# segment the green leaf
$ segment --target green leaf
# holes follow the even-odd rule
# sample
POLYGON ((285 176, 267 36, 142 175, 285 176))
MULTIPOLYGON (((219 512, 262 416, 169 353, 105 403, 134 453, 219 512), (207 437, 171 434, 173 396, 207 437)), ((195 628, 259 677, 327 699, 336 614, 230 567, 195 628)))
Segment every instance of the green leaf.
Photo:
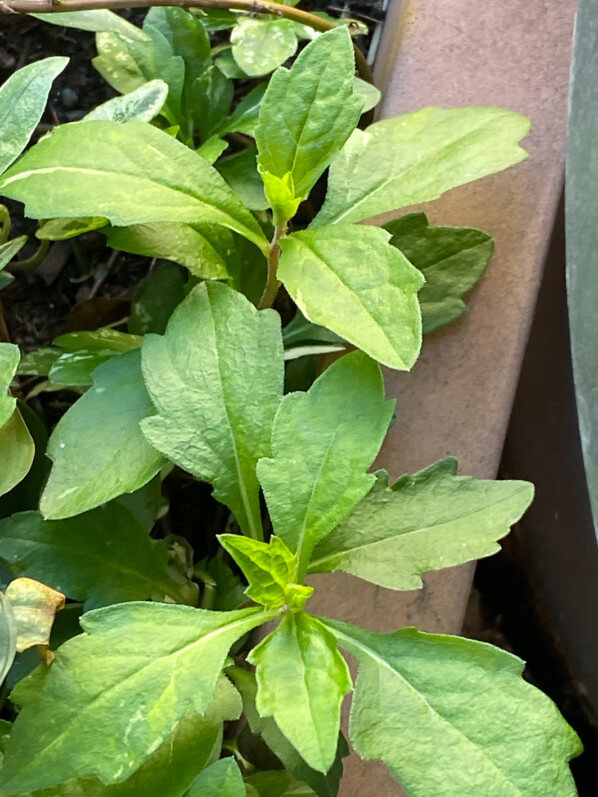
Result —
POLYGON ((61 353, 58 348, 43 347, 34 351, 28 353, 22 356, 17 371, 17 375, 32 376, 48 376, 50 369, 59 357, 61 353))
POLYGON ((301 311, 312 322, 325 326, 355 345, 380 362, 392 368, 409 370, 416 360, 421 346, 421 317, 417 294, 424 281, 422 276, 397 249, 389 245, 389 232, 370 226, 340 225, 300 231, 281 240, 281 255, 278 276, 301 311))
POLYGON ((534 491, 533 484, 521 481, 496 481, 457 476, 457 460, 445 459, 414 475, 405 475, 389 488, 387 473, 381 472, 376 484, 351 515, 332 532, 315 550, 308 570, 312 573, 341 570, 390 589, 407 590, 423 587, 421 576, 428 571, 442 569, 494 554, 500 550, 497 540, 506 535, 514 523, 518 521, 532 501, 534 491))
POLYGON ((252 732, 261 736, 286 769, 299 781, 308 783, 319 797, 337 797, 343 772, 342 759, 350 753, 342 732, 339 736, 335 763, 325 775, 310 768, 282 733, 272 718, 260 716, 256 708, 257 686, 254 672, 234 666, 227 669, 227 671, 240 692, 243 700, 243 711, 252 732))
POLYGON ((447 190, 505 169, 523 160, 528 154, 516 144, 529 131, 530 121, 519 113, 491 107, 470 107, 447 109, 431 107, 371 124, 365 131, 355 130, 330 170, 327 198, 312 226, 359 221, 387 211, 435 199, 447 190))
POLYGON ((256 151, 255 147, 249 147, 225 158, 218 163, 218 170, 227 183, 247 208, 253 210, 264 210, 269 207, 269 203, 265 196, 263 183, 257 167, 256 151))
POLYGON ((256 666, 256 675, 258 687, 256 705, 261 716, 274 718, 276 724, 310 767, 325 774, 333 764, 336 754, 340 724, 340 709, 344 696, 353 688, 347 664, 337 649, 336 638, 322 623, 302 612, 285 615, 276 630, 252 650, 248 660, 256 666))
POLYGON ((285 349, 291 349, 298 346, 304 346, 310 344, 344 344, 344 340, 334 333, 321 326, 316 325, 307 320, 298 310, 294 317, 283 329, 283 340, 285 349))
POLYGON ((4 495, 23 480, 31 468, 35 454, 35 445, 20 412, 17 407, 9 419, 0 429, 0 455, 2 462, 2 467, 0 471, 0 496, 4 495))
POLYGON ((428 333, 460 317, 467 309, 462 298, 481 278, 490 262, 494 249, 493 237, 479 230, 453 227, 430 226, 424 213, 413 213, 385 224, 384 228, 392 235, 391 244, 397 247, 413 265, 423 272, 426 282, 418 296, 422 312, 423 332, 428 333))
POLYGON ((78 219, 67 218, 61 219, 52 219, 41 223, 35 234, 38 239, 43 240, 57 241, 66 240, 73 238, 88 232, 103 228, 108 224, 108 220, 102 217, 86 217, 78 219))
POLYGON ((244 634, 273 617, 257 609, 218 613, 168 604, 126 603, 87 613, 80 619, 85 634, 73 638, 61 647, 51 668, 39 669, 18 684, 11 697, 22 710, 14 726, 5 762, 5 788, 9 794, 49 787, 82 775, 97 774, 105 784, 118 783, 132 776, 158 745, 172 733, 188 709, 202 715, 212 703, 217 681, 231 645, 244 634))
POLYGON ((513 655, 484 643, 450 636, 422 633, 410 627, 389 635, 371 632, 338 621, 326 620, 326 624, 337 636, 340 644, 359 660, 360 668, 351 712, 350 737, 356 752, 364 759, 382 759, 390 768, 393 774, 413 797, 427 797, 448 792, 473 797, 489 794, 514 795, 573 795, 577 793, 566 761, 582 752, 576 733, 566 723, 551 700, 522 678, 524 663, 513 655))
POLYGON ((335 157, 357 124, 363 104, 362 99, 353 95, 354 52, 349 33, 345 28, 338 28, 321 35, 304 49, 290 70, 279 69, 271 79, 262 102, 258 125, 255 134, 259 154, 258 163, 266 188, 266 193, 276 214, 278 202, 271 192, 280 193, 282 183, 288 187, 289 194, 299 200, 305 198, 317 180, 335 157))
POLYGON ((140 420, 155 412, 142 379, 139 350, 135 350, 114 357, 94 371, 94 386, 73 405, 60 420, 50 438, 47 452, 54 464, 40 503, 40 509, 46 519, 59 519, 73 516, 95 507, 123 493, 133 492, 150 480, 165 463, 163 456, 148 444, 139 428, 140 420))
POLYGON ((99 74, 117 91, 124 94, 134 91, 147 82, 161 77, 156 71, 152 56, 153 52, 152 42, 148 34, 138 29, 139 36, 120 35, 116 32, 108 31, 97 32, 96 43, 98 55, 92 62, 99 74))
POLYGON ((230 275, 221 255, 203 233, 201 228, 197 228, 188 224, 176 223, 163 223, 159 224, 141 224, 128 227, 110 227, 105 230, 108 245, 115 249, 144 256, 169 260, 183 265, 195 276, 205 279, 229 279, 230 275))
POLYGON ((122 96, 111 99, 96 108, 85 116, 82 121, 101 120, 109 120, 124 123, 134 120, 150 122, 159 114, 167 98, 169 89, 167 84, 161 80, 153 80, 122 96))
POLYGON ((365 473, 378 452, 388 428, 394 405, 393 401, 385 401, 383 379, 378 365, 360 352, 354 352, 336 361, 317 379, 307 393, 295 393, 285 396, 275 417, 272 432, 272 458, 259 460, 257 471, 259 480, 262 485, 275 532, 298 557, 300 562, 297 580, 301 584, 313 548, 342 521, 371 488, 375 480, 375 475, 365 473))
POLYGON ((298 45, 293 22, 286 19, 260 19, 247 17, 241 18, 231 33, 232 54, 237 64, 245 73, 251 77, 266 75, 278 67, 295 53, 298 45))
POLYGON ((67 352, 61 355, 51 367, 48 376, 50 382, 54 385, 76 386, 85 387, 93 384, 93 372, 100 365, 115 356, 112 351, 88 351, 82 350, 76 353, 67 352))
POLYGON ((167 134, 148 124, 136 121, 125 124, 108 121, 93 121, 59 126, 30 150, 0 181, 0 189, 6 196, 26 203, 27 213, 35 218, 104 216, 117 227, 152 222, 176 222, 221 224, 246 236, 263 250, 267 251, 267 241, 256 220, 242 205, 220 175, 201 157, 167 134))
POLYGON ((214 65, 210 65, 194 82, 191 91, 191 100, 193 111, 193 119, 203 141, 218 133, 223 121, 229 113, 234 95, 234 87, 232 81, 227 77, 214 65))
POLYGON ((0 590, 0 684, 2 684, 13 663, 16 654, 17 632, 16 624, 10 603, 0 590))
POLYGON ((232 47, 222 52, 214 58, 214 64, 224 76, 230 79, 245 79, 248 77, 244 71, 239 67, 233 56, 232 47))
POLYGON ((354 94, 360 95, 364 103, 362 110, 362 115, 373 109, 380 101, 381 97, 381 93, 376 87, 376 86, 358 77, 355 77, 353 87, 354 94))
POLYGON ((269 608, 279 608, 298 599, 304 601, 313 593, 313 588, 294 584, 297 568, 297 559, 280 538, 272 536, 268 544, 233 534, 218 535, 219 542, 240 567, 250 584, 245 592, 250 599, 269 608))
POLYGON ((142 431, 150 443, 176 464, 214 486, 214 496, 233 511, 242 529, 252 537, 261 537, 259 487, 255 471, 257 459, 270 453, 270 427, 282 394, 283 380, 282 344, 279 315, 272 311, 259 312, 242 295, 220 283, 203 283, 195 288, 170 318, 165 337, 147 336, 142 347, 144 378, 158 414, 141 422, 142 431))
POLYGON ((221 759, 210 766, 199 774, 188 793, 187 797, 246 797, 246 790, 240 770, 234 758, 229 757, 221 759))
POLYGON ((144 30, 150 27, 159 31, 167 40, 174 54, 183 58, 185 65, 186 81, 192 81, 202 74, 208 64, 210 56, 210 40, 201 20, 193 16, 183 8, 173 7, 152 7, 148 12, 144 21, 144 30))
POLYGON ((142 341, 141 337, 127 333, 121 332, 105 326, 92 331, 82 331, 63 334, 54 339, 53 343, 67 352, 75 353, 81 350, 100 351, 108 350, 116 354, 138 349, 141 345, 142 341))
POLYGON ((147 40, 147 36, 137 27, 118 15, 108 10, 99 9, 85 11, 65 12, 58 14, 51 13, 43 14, 32 14, 28 15, 47 23, 90 32, 115 32, 134 40, 143 41, 147 40))
POLYGON ((53 81, 66 67, 69 59, 61 57, 52 57, 31 64, 20 69, 5 81, 0 88, 0 175, 15 161, 25 148, 31 135, 41 119, 53 81))
POLYGON ((10 343, 0 342, 0 428, 4 426, 13 414, 16 407, 16 398, 7 395, 14 376, 18 368, 20 357, 19 348, 15 345, 10 343))
POLYGON ((212 135, 197 150, 198 155, 199 154, 211 164, 215 163, 226 149, 228 148, 228 142, 220 138, 216 135, 212 135))
POLYGON ((153 333, 163 334, 170 316, 174 310, 184 300, 186 279, 181 269, 173 264, 165 264, 160 268, 151 272, 139 283, 130 311, 128 325, 129 331, 138 335, 153 333))
POLYGON ((253 136, 258 122, 261 105, 267 86, 265 82, 257 85, 239 102, 234 111, 224 122, 219 131, 219 135, 226 135, 232 133, 242 133, 246 135, 253 136))
MULTIPOLYGON (((2 271, 11 261, 27 242, 27 236, 22 236, 6 242, 0 245, 0 271, 2 271)), ((1 275, 4 276, 12 276, 10 275, 1 275)))
POLYGON ((105 506, 67 520, 45 521, 40 513, 33 511, 19 513, 0 521, 0 557, 12 564, 20 575, 38 580, 66 594, 69 598, 86 603, 86 609, 128 601, 142 600, 152 597, 162 600, 167 596, 178 602, 188 602, 193 592, 181 577, 175 581, 169 568, 169 548, 164 542, 151 539, 143 525, 128 509, 116 502, 111 502, 105 506))
POLYGON ((310 786, 303 782, 297 780, 288 772, 284 770, 259 771, 246 778, 246 785, 251 786, 255 789, 259 797, 312 797, 317 794, 310 786))

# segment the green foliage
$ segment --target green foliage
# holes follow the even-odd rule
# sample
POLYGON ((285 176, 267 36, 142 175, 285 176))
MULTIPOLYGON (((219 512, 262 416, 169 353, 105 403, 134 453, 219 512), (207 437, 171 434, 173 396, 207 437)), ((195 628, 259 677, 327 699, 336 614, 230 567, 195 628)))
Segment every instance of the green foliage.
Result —
POLYGON ((135 120, 150 122, 158 115, 163 107, 169 92, 169 86, 162 80, 152 80, 123 96, 114 98, 99 106, 85 116, 83 121, 102 120, 116 121, 122 123, 135 120))
POLYGON ((117 227, 150 222, 175 222, 220 224, 246 236, 259 247, 265 247, 265 238, 253 216, 243 207, 222 178, 205 160, 165 133, 145 123, 134 121, 125 124, 109 121, 91 121, 60 126, 34 146, 0 180, 0 190, 4 195, 26 203, 27 214, 38 218, 96 216, 104 216, 117 227))
POLYGON ((263 488, 275 532, 298 557, 300 579, 304 576, 312 551, 350 512, 372 487, 376 477, 365 472, 378 452, 389 425, 394 403, 385 401, 383 383, 379 367, 363 354, 356 352, 342 358, 327 369, 316 381, 307 393, 293 393, 284 398, 274 420, 272 432, 272 458, 258 462, 258 477, 263 488))
POLYGON ((19 70, 6 81, 0 88, 0 175, 10 166, 25 148, 42 115, 53 81, 66 67, 68 59, 60 57, 54 57, 33 63, 19 70))
POLYGON ((390 635, 371 632, 337 621, 326 621, 327 626, 335 632, 341 645, 358 659, 360 667, 351 714, 350 734, 353 746, 363 758, 383 760, 413 797, 424 797, 445 791, 448 782, 452 792, 460 795, 501 794, 542 795, 548 793, 575 795, 576 791, 570 772, 563 762, 580 753, 579 741, 549 700, 521 677, 523 662, 515 656, 483 643, 451 636, 426 634, 409 627, 390 635))
POLYGON ((86 11, 64 12, 58 16, 52 13, 42 14, 31 14, 29 15, 47 23, 90 32, 102 32, 107 31, 119 33, 126 37, 140 41, 148 39, 136 26, 109 10, 99 9, 86 11))
POLYGON ((338 153, 357 124, 364 101, 353 93, 354 55, 348 31, 343 27, 321 35, 303 51, 290 70, 281 69, 276 72, 269 83, 261 107, 258 126, 255 134, 258 150, 258 165, 264 181, 266 194, 276 217, 285 221, 294 215, 299 202, 306 197, 317 180, 338 153))
POLYGON ((479 230, 448 227, 430 226, 424 213, 413 213, 383 225, 392 236, 391 241, 424 275, 426 282, 418 294, 422 312, 423 333, 428 333, 460 317, 467 309, 462 299, 463 295, 473 288, 483 275, 490 262, 494 249, 494 242, 491 236, 479 230))
POLYGON ((496 553, 499 549, 497 542, 523 514, 533 499, 533 486, 527 482, 482 480, 457 476, 457 462, 453 459, 445 459, 413 476, 404 476, 389 487, 386 472, 381 472, 375 485, 350 516, 333 531, 316 549, 310 563, 310 573, 341 570, 391 589, 407 590, 422 587, 421 575, 426 572, 456 565, 496 553))
POLYGON ((47 452, 54 464, 40 503, 40 508, 45 518, 52 519, 71 517, 93 508, 124 493, 132 492, 147 483, 166 462, 161 454, 147 442, 139 428, 140 421, 155 412, 143 382, 139 350, 134 350, 114 357, 95 370, 93 387, 70 408, 57 425, 50 438, 47 452))
POLYGON ((205 769, 196 779, 186 797, 246 797, 246 791, 242 776, 238 766, 233 758, 223 758, 205 769))
MULTIPOLYGON (((0 495, 0 570, 11 591, 33 590, 21 616, 41 611, 27 639, 0 593, 0 665, 17 720, 1 724, 2 794, 74 797, 209 797, 337 797, 348 745, 339 728, 341 703, 354 686, 339 645, 360 663, 348 735, 362 758, 383 760, 411 794, 496 794, 575 794, 566 761, 580 750, 577 738, 548 699, 521 678, 521 660, 485 644, 406 629, 383 635, 304 612, 313 591, 305 575, 342 570, 389 589, 418 589, 423 573, 492 554, 532 500, 532 485, 460 477, 451 458, 389 485, 385 472, 370 472, 392 418, 394 402, 386 400, 380 364, 408 371, 419 355, 423 332, 437 328, 464 313, 463 298, 487 268, 494 241, 480 230, 430 226, 424 213, 411 214, 379 228, 354 224, 376 214, 435 198, 448 189, 515 164, 526 155, 516 144, 529 128, 525 117, 494 108, 425 109, 356 130, 360 115, 378 103, 380 92, 355 76, 354 45, 345 23, 323 35, 283 18, 213 9, 191 13, 183 7, 154 7, 140 28, 103 10, 58 15, 50 21, 97 32, 96 68, 122 96, 113 98, 79 122, 57 126, 21 157, 65 59, 48 59, 18 71, 1 89, 0 190, 40 222, 36 237, 72 253, 66 285, 89 280, 91 299, 68 319, 67 333, 21 359, 16 345, 0 343, 0 495), (92 320, 97 304, 114 301, 114 284, 100 295, 108 263, 119 270, 119 316, 92 320), (257 81, 295 53, 299 42, 308 41, 293 64, 257 81), (53 428, 47 450, 53 464, 46 485, 46 434, 42 418, 53 428), (330 166, 323 208, 314 187, 330 166), (315 357, 358 347, 332 364, 315 357), (136 255, 107 260, 101 234, 111 249, 136 255), (209 38, 213 30, 231 30, 230 43, 209 38), (49 630, 63 594, 72 601, 49 630), (12 664, 16 647, 41 646, 27 651, 12 664), (251 631, 270 623, 259 643, 251 631), (39 416, 20 398, 35 399, 39 416)), ((0 270, 8 266, 27 239, 12 239, 9 210, 0 205, 0 270)))
POLYGON ((251 77, 261 76, 271 72, 282 64, 295 53, 298 45, 294 24, 291 20, 283 19, 264 19, 244 18, 235 27, 231 35, 232 54, 237 64, 245 74, 251 77))
POLYGON ((298 560, 279 537, 272 536, 268 545, 263 542, 234 535, 220 535, 219 540, 221 544, 243 571, 249 583, 246 593, 251 600, 268 608, 279 608, 303 599, 303 603, 314 590, 293 583, 296 577, 298 560))
POLYGON ((376 122, 364 131, 356 129, 331 168, 326 201, 316 219, 316 225, 356 222, 384 212, 434 199, 449 189, 504 169, 523 160, 527 154, 516 144, 529 131, 529 120, 520 114, 496 108, 475 107, 446 109, 433 107, 376 122))
POLYGON ((166 596, 179 602, 193 602, 195 590, 169 567, 169 549, 164 542, 151 539, 142 524, 130 510, 115 501, 105 506, 70 519, 45 522, 40 513, 31 511, 19 513, 0 521, 0 558, 10 562, 20 575, 36 579, 65 593, 69 598, 86 602, 86 609, 127 601, 143 600, 152 597, 162 600, 166 596))
POLYGON ((335 636, 321 623, 303 612, 286 614, 277 629, 252 650, 248 660, 256 666, 257 691, 256 706, 261 717, 273 717, 278 727, 308 765, 317 771, 327 773, 335 760, 340 724, 340 709, 343 698, 353 688, 347 664, 338 651, 335 636))
POLYGON ((315 324, 321 324, 357 346, 378 361, 391 367, 404 370, 411 368, 417 358, 421 344, 421 317, 416 294, 423 284, 422 276, 399 251, 388 245, 388 233, 374 227, 339 225, 296 232, 282 240, 279 273, 280 278, 304 315, 315 324), (367 261, 368 269, 362 267, 367 261), (335 301, 328 300, 332 294, 335 301))
POLYGON ((14 701, 23 708, 14 726, 4 765, 5 789, 10 794, 55 785, 82 775, 97 774, 105 784, 121 782, 133 774, 164 739, 171 734, 187 710, 203 715, 213 702, 216 685, 229 648, 242 635, 273 616, 256 609, 214 613, 188 607, 163 604, 127 603, 89 612, 80 620, 85 633, 74 638, 61 647, 59 656, 51 668, 37 671, 17 685, 13 693, 14 701))
POLYGON ((257 539, 262 535, 259 501, 259 487, 255 471, 258 459, 269 454, 271 424, 282 394, 282 343, 279 318, 271 311, 259 312, 238 293, 220 283, 205 283, 196 287, 174 313, 163 337, 147 336, 142 347, 144 378, 158 413, 142 422, 141 427, 147 440, 174 463, 214 486, 214 496, 232 509, 242 529, 257 539))

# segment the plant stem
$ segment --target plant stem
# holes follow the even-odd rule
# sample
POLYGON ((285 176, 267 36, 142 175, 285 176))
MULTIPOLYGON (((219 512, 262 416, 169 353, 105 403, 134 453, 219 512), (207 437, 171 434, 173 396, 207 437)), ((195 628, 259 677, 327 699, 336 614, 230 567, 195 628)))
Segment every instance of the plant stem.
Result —
POLYGON ((42 240, 37 250, 31 257, 24 260, 13 261, 6 270, 12 272, 26 271, 31 270, 41 264, 48 252, 50 247, 50 240, 42 240))
POLYGON ((0 232, 0 244, 6 243, 10 235, 11 229, 11 218, 8 210, 5 206, 0 204, 0 223, 1 227, 0 232))
POLYGON ((268 259, 268 272, 266 285, 257 309, 263 309, 272 307, 278 293, 281 284, 277 276, 278 268, 280 257, 280 239, 286 234, 286 223, 277 225, 270 246, 270 251, 268 259))
MULTIPOLYGON (((179 6, 184 8, 227 9, 241 10, 252 13, 279 15, 322 32, 335 28, 334 23, 297 8, 266 0, 64 0, 60 3, 55 0, 0 0, 0 13, 41 14, 103 9, 118 10, 134 8, 161 6, 179 6)), ((357 68, 360 77, 368 82, 373 83, 372 73, 365 57, 356 45, 355 52, 357 68)))

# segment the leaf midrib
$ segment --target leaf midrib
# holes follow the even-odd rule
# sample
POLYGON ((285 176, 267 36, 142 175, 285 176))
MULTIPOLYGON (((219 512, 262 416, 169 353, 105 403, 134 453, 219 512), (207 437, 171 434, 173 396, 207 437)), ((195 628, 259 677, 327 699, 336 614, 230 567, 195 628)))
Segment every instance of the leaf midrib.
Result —
MULTIPOLYGON (((254 610, 248 610, 247 615, 225 626, 221 626, 205 635, 201 636, 179 649, 170 652, 158 659, 154 658, 148 661, 140 668, 129 674, 119 681, 93 697, 91 701, 86 704, 81 708, 77 708, 76 722, 98 703, 102 703, 107 697, 118 691, 140 675, 144 674, 146 670, 156 664, 162 664, 171 657, 175 660, 180 656, 195 646, 200 645, 221 634, 229 632, 237 626, 243 626, 248 620, 259 617, 260 613, 263 617, 262 624, 278 616, 276 611, 263 611, 260 607, 254 610)), ((51 742, 47 745, 28 761, 28 765, 32 766, 34 760, 45 754, 67 735, 70 729, 70 725, 53 738, 51 742)), ((90 773, 83 771, 68 777, 77 777, 90 773)), ((179 716, 184 712, 185 707, 183 707, 179 716)))
POLYGON ((516 783, 500 769, 496 763, 491 759, 480 745, 471 739, 455 725, 443 716, 432 706, 423 693, 419 691, 396 669, 385 659, 367 645, 359 641, 333 626, 331 630, 340 640, 344 639, 348 641, 349 653, 352 647, 360 650, 401 681, 404 687, 436 717, 443 724, 448 726, 467 742, 474 750, 478 751, 480 755, 498 774, 503 782, 506 782, 513 786, 518 794, 524 797, 524 794, 516 783))
MULTIPOLYGON (((363 194, 360 199, 350 201, 350 206, 339 214, 328 219, 325 224, 336 224, 373 196, 393 182, 403 180, 410 172, 423 166, 434 160, 438 157, 439 151, 434 153, 427 155, 399 173, 392 173, 374 186, 367 194, 363 194)), ((486 127, 490 122, 493 123, 502 118, 509 115, 508 113, 495 116, 492 120, 488 120, 458 138, 453 140, 440 151, 446 152, 461 144, 473 135, 478 133, 486 127)), ((519 143, 515 142, 513 146, 517 147, 519 143)), ((434 196, 440 196, 436 191, 434 196)), ((462 183, 458 183, 455 187, 462 183)))
MULTIPOLYGON (((463 520, 463 517, 454 518, 429 526, 414 528, 399 534, 395 533, 389 536, 383 537, 377 540, 348 548, 339 549, 336 554, 330 554, 310 561, 310 572, 314 572, 311 567, 319 566, 323 562, 333 560, 338 557, 344 557, 373 547, 382 543, 391 543, 395 540, 409 538, 415 535, 422 534, 441 529, 463 520)), ((469 520, 488 510, 488 506, 497 507, 504 503, 509 502, 515 497, 524 492, 525 488, 522 487, 514 493, 495 502, 470 513, 465 517, 469 520)))

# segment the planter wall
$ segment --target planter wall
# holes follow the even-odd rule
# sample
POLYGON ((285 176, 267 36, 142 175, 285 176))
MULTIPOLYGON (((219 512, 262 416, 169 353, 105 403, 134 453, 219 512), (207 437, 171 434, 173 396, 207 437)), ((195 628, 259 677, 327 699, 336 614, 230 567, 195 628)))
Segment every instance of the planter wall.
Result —
MULTIPOLYGON (((461 472, 487 478, 496 475, 562 186, 566 130, 567 96, 575 2, 547 3, 543 0, 430 0, 393 2, 377 61, 378 85, 386 92, 380 113, 383 118, 429 105, 497 105, 521 111, 532 117, 533 130, 523 142, 531 158, 511 170, 455 190, 426 208, 432 222, 478 227, 496 236, 496 253, 486 277, 468 301, 469 311, 463 318, 427 338, 421 358, 411 374, 386 373, 387 393, 397 398, 398 423, 392 428, 377 464, 390 470, 392 478, 421 468, 451 453, 459 458, 461 472)), ((378 630, 392 630, 408 624, 432 631, 460 632, 474 566, 465 566, 426 577, 424 589, 398 595, 342 575, 319 578, 320 612, 335 607, 335 616, 378 630)), ((360 762, 354 757, 347 761, 342 795, 365 797, 388 797, 402 793, 382 765, 360 762)))

